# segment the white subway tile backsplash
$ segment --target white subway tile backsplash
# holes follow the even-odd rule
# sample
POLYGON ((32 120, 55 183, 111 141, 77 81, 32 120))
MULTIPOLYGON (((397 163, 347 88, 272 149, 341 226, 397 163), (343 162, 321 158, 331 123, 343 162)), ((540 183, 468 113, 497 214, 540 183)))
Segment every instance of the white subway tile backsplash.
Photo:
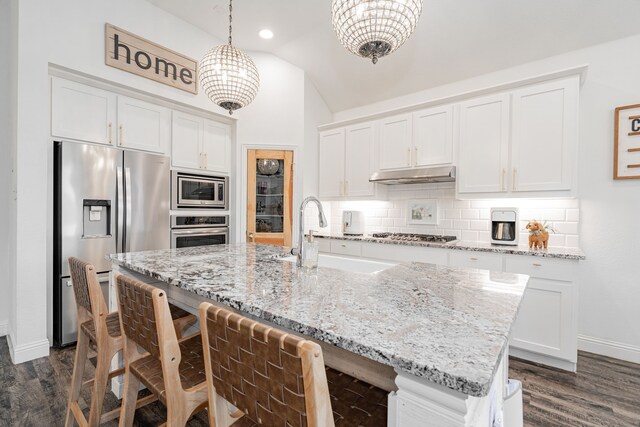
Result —
MULTIPOLYGON (((462 240, 474 242, 490 242, 489 224, 490 207, 518 207, 520 217, 520 243, 527 244, 528 236, 525 226, 529 220, 549 221, 557 231, 550 236, 550 246, 579 247, 579 203, 577 199, 509 199, 455 200, 455 185, 451 182, 437 184, 404 185, 389 187, 387 201, 324 201, 323 205, 330 224, 329 231, 336 233, 341 232, 341 218, 343 210, 362 210, 366 217, 366 233, 381 232, 396 232, 442 234, 453 235, 462 240), (438 199, 438 226, 407 224, 407 204, 410 199, 438 199)), ((317 229, 317 210, 311 206, 305 213, 305 228, 317 229)))

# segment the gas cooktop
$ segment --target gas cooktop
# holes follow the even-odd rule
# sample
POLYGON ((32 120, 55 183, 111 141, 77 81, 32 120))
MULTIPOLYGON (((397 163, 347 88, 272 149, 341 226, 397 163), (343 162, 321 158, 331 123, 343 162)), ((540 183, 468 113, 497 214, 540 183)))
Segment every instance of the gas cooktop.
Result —
POLYGON ((397 233, 382 232, 380 233, 373 233, 371 237, 392 240, 405 241, 424 242, 445 243, 453 241, 457 239, 455 236, 436 235, 422 234, 397 233))

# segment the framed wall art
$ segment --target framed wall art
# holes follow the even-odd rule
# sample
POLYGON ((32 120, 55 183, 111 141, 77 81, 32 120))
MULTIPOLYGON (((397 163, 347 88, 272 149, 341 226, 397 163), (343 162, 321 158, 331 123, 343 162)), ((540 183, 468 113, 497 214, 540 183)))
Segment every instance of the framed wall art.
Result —
POLYGON ((415 200, 409 200, 407 209, 408 211, 408 224, 421 225, 437 225, 438 219, 437 199, 417 199, 415 200))
POLYGON ((640 104, 617 107, 615 113, 614 157, 614 180, 631 179, 640 179, 640 104))

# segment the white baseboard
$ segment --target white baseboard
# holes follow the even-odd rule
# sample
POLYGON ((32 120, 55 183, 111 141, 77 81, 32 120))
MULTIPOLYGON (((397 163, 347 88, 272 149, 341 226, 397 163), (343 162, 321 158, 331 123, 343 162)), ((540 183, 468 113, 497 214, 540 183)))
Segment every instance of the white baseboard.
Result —
POLYGON ((4 321, 0 322, 0 337, 2 337, 8 335, 8 321, 4 321))
POLYGON ((18 346, 14 346, 11 339, 11 335, 7 335, 7 341, 11 359, 14 364, 18 364, 39 358, 49 356, 50 342, 46 339, 30 343, 18 346))
POLYGON ((576 372, 577 366, 575 362, 570 361, 525 350, 509 346, 509 355, 543 365, 553 367, 571 372, 576 372))
POLYGON ((578 346, 579 350, 606 356, 618 359, 640 364, 640 347, 627 344, 589 336, 579 335, 578 338, 578 346))

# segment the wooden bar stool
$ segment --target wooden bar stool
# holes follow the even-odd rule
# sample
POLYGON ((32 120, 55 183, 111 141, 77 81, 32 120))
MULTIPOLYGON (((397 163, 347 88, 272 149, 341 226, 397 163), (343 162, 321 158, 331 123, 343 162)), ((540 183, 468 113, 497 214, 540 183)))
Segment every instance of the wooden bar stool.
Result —
POLYGON ((167 427, 184 426, 190 417, 208 406, 208 400, 201 339, 200 333, 179 340, 171 321, 170 306, 164 291, 121 274, 116 274, 115 278, 119 304, 120 322, 124 337, 125 385, 119 426, 132 426, 139 387, 141 382, 167 407, 167 427))
POLYGON ((210 425, 227 425, 238 419, 233 425, 238 427, 262 425, 266 426, 317 427, 346 426, 381 427, 387 424, 387 392, 332 369, 325 368, 321 346, 316 343, 265 325, 206 302, 200 305, 200 320, 209 397, 209 415, 210 425), (240 413, 230 414, 222 397, 240 409, 240 413))
MULTIPOLYGON (((93 427, 118 417, 120 413, 120 407, 102 415, 104 397, 109 379, 124 374, 124 367, 111 371, 111 362, 114 355, 123 350, 123 341, 117 312, 109 313, 96 273, 94 266, 71 256, 69 260, 70 273, 76 301, 78 322, 78 335, 73 372, 68 399, 65 426, 72 426, 76 421, 79 425, 93 427), (95 377, 83 383, 84 372, 91 344, 95 346, 97 359, 95 377), (92 384, 92 393, 88 421, 78 403, 81 387, 92 384)), ((170 311, 179 334, 198 320, 195 316, 173 305, 170 311)), ((137 401, 139 407, 157 400, 153 395, 137 401)))

